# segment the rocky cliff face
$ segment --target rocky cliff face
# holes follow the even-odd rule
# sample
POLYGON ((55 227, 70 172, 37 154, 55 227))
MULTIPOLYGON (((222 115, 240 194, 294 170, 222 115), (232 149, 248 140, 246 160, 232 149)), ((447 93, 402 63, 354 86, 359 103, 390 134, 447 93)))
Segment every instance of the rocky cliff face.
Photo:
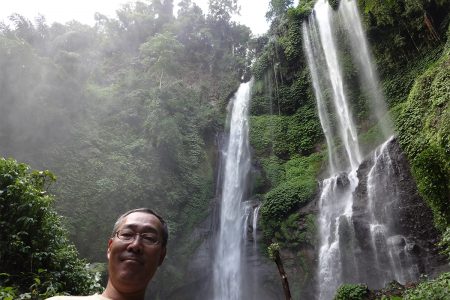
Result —
MULTIPOLYGON (((343 271, 343 278, 349 282, 368 284, 372 288, 381 288, 388 282, 395 279, 406 282, 416 280, 420 274, 436 275, 449 267, 444 256, 439 254, 439 249, 435 246, 439 239, 439 234, 434 226, 432 213, 418 193, 415 181, 411 174, 409 164, 396 139, 391 139, 385 146, 385 155, 389 157, 389 166, 385 163, 378 162, 377 169, 379 179, 383 183, 376 196, 380 201, 372 203, 370 198, 374 170, 375 153, 370 153, 361 164, 357 172, 358 185, 353 193, 353 211, 352 222, 339 233, 345 235, 348 240, 348 245, 352 244, 352 249, 342 249, 343 271), (375 210, 379 222, 385 224, 383 231, 379 230, 380 226, 373 226, 374 220, 371 210, 375 210), (400 278, 395 278, 395 271, 400 278)), ((317 273, 318 245, 313 254, 310 247, 296 251, 286 250, 282 251, 283 256, 292 288, 297 289, 303 298, 313 299, 316 292, 316 284, 313 274, 317 273), (299 252, 302 257, 298 258, 299 252)), ((316 199, 299 211, 301 215, 317 214, 318 199, 316 199)), ((337 188, 344 189, 349 185, 346 173, 342 173, 338 181, 337 188)))
MULTIPOLYGON (((374 287, 383 281, 373 279, 371 275, 386 276, 391 275, 385 273, 385 265, 390 263, 394 260, 398 261, 398 265, 394 267, 399 269, 401 279, 405 281, 417 280, 420 274, 433 274, 446 263, 444 258, 439 255, 436 245, 440 237, 434 226, 432 213, 418 193, 415 181, 411 174, 409 165, 396 139, 392 139, 387 143, 384 153, 389 162, 378 162, 377 170, 373 170, 375 156, 371 155, 361 164, 357 172, 359 183, 353 194, 353 225, 355 237, 359 247, 357 253, 361 255, 356 257, 361 274, 366 274, 367 283, 374 283, 374 287), (370 181, 369 176, 376 177, 386 176, 384 179, 376 178, 381 183, 376 192, 378 203, 370 203, 370 181), (382 240, 381 234, 377 234, 372 224, 371 210, 373 210, 379 221, 385 224, 383 236, 386 240, 382 240), (413 268, 408 270, 407 263, 413 268), (374 171, 380 173, 374 175, 374 171)), ((395 278, 386 278, 383 280, 391 280, 395 278)))
MULTIPOLYGON (((385 242, 400 250, 396 253, 401 264, 411 263, 416 274, 428 274, 432 276, 448 267, 444 257, 440 255, 436 244, 439 239, 439 235, 433 224, 433 219, 431 211, 419 195, 407 161, 396 139, 391 139, 385 147, 390 159, 390 170, 384 165, 380 165, 378 172, 385 173, 391 172, 389 180, 377 194, 392 199, 379 205, 374 204, 375 210, 380 209, 387 211, 390 218, 386 222, 389 232, 385 242)), ((383 268, 388 262, 374 252, 373 227, 371 232, 371 224, 372 218, 369 214, 370 207, 368 178, 374 163, 374 154, 372 153, 363 161, 357 172, 359 183, 353 194, 353 218, 347 233, 357 246, 353 251, 356 260, 358 276, 354 276, 355 281, 367 283, 370 287, 377 288, 395 278, 388 278, 391 274, 384 272, 383 268)), ((217 205, 218 201, 217 197, 212 203, 211 211, 213 212, 194 232, 194 238, 199 241, 199 247, 194 252, 188 268, 189 275, 184 284, 171 295, 169 299, 203 299, 210 298, 212 294, 212 261, 214 245, 214 234, 217 222, 217 205)), ((318 246, 313 247, 309 245, 293 249, 282 249, 281 254, 291 287, 295 294, 305 299, 314 299, 317 291, 316 282, 318 246)), ((253 252, 253 228, 249 228, 247 254, 246 262, 251 270, 245 276, 246 283, 254 286, 254 293, 247 298, 250 299, 282 299, 283 295, 280 279, 275 264, 262 256, 264 251, 253 252), (251 281, 255 273, 259 275, 256 283, 251 281)), ((318 213, 317 198, 299 211, 300 217, 318 213)), ((339 188, 345 188, 348 184, 347 175, 343 173, 339 181, 339 188)), ((414 274, 404 277, 409 281, 414 279, 414 274)), ((375 244, 380 243, 375 236, 375 244)))

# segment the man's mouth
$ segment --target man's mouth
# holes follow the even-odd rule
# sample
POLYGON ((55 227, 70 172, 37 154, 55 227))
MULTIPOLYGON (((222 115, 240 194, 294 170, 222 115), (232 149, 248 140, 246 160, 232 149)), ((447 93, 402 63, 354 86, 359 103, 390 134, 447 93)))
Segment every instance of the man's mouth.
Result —
POLYGON ((130 261, 140 263, 142 264, 143 263, 142 259, 139 258, 134 256, 125 256, 120 258, 121 261, 130 261))

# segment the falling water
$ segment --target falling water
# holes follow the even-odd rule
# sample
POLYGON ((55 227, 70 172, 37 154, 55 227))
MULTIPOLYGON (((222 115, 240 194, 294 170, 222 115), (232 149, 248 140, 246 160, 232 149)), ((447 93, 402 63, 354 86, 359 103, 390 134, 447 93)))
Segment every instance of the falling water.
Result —
POLYGON ((349 161, 350 166, 352 170, 356 168, 361 161, 361 157, 356 129, 353 122, 346 95, 344 91, 344 85, 341 67, 338 58, 338 54, 334 37, 332 33, 331 16, 332 11, 327 1, 323 0, 319 0, 314 7, 315 14, 313 16, 318 25, 320 40, 324 53, 326 65, 328 72, 331 85, 333 102, 338 123, 339 136, 344 146, 346 153, 346 157, 349 161))
POLYGON ((357 185, 356 170, 361 161, 361 157, 356 130, 352 119, 345 92, 343 79, 332 29, 331 18, 332 10, 326 1, 319 0, 314 7, 314 11, 308 23, 303 25, 304 45, 309 65, 321 123, 327 142, 331 177, 324 180, 321 184, 322 191, 319 202, 320 209, 319 220, 320 247, 319 252, 319 299, 332 299, 335 289, 344 281, 343 264, 355 266, 352 247, 345 247, 352 243, 353 237, 351 222, 352 212, 352 193, 357 185), (345 150, 343 158, 345 162, 337 166, 338 159, 334 150, 333 143, 339 137, 345 150), (331 109, 335 113, 337 121, 337 133, 333 129, 328 115, 331 109), (331 90, 331 98, 332 106, 329 110, 326 96, 322 91, 331 90), (337 171, 338 167, 347 173, 337 171), (345 243, 342 241, 345 235, 345 243))
POLYGON ((245 215, 245 210, 243 206, 243 202, 245 195, 247 178, 250 168, 250 156, 248 140, 248 109, 250 97, 250 92, 251 82, 241 84, 232 101, 231 114, 229 125, 230 130, 228 144, 226 147, 226 154, 221 201, 220 224, 215 256, 214 279, 214 299, 219 300, 233 300, 242 299, 242 278, 243 230, 245 215))
POLYGON ((257 246, 257 242, 256 244, 257 238, 257 228, 258 220, 260 205, 259 205, 255 207, 253 211, 252 231, 253 247, 254 248, 258 247, 257 246))
MULTIPOLYGON (((365 282, 373 286, 380 287, 388 280, 396 279, 402 282, 414 277, 416 267, 407 254, 408 241, 396 231, 389 210, 392 205, 396 205, 396 199, 382 192, 389 181, 390 162, 385 150, 387 142, 376 151, 372 160, 373 165, 367 180, 367 205, 364 212, 354 210, 354 193, 360 183, 357 175, 357 171, 362 161, 362 155, 345 88, 334 30, 340 26, 337 21, 341 21, 349 39, 355 61, 360 71, 360 82, 365 88, 361 89, 371 103, 370 107, 378 123, 386 114, 384 100, 378 84, 377 77, 363 32, 355 1, 342 0, 337 14, 333 11, 326 0, 319 0, 314 7, 313 13, 307 22, 303 24, 303 39, 321 123, 328 147, 329 169, 331 176, 321 183, 319 226, 320 241, 318 278, 319 286, 319 299, 332 299, 338 286, 345 282, 365 282), (342 153, 337 154, 335 144, 341 144, 342 153), (366 232, 365 241, 361 241, 361 232, 366 232), (359 227, 358 222, 362 223, 362 227, 369 229, 365 231, 359 227), (366 220, 361 222, 362 215, 366 220), (331 123, 334 118, 336 124, 331 123), (371 273, 369 267, 374 268, 371 273)), ((390 132, 386 127, 382 127, 386 136, 390 132)), ((393 190, 388 190, 390 194, 395 194, 393 190)))
POLYGON ((352 51, 360 70, 362 86, 365 88, 366 93, 370 100, 369 105, 377 120, 385 119, 381 123, 382 132, 385 138, 392 135, 392 126, 391 121, 387 112, 385 100, 382 92, 378 83, 378 76, 373 63, 371 63, 373 60, 369 50, 368 44, 366 40, 356 2, 346 0, 341 2, 339 9, 339 13, 346 29, 350 40, 350 44, 352 51))
POLYGON ((323 61, 323 56, 318 46, 320 46, 319 39, 319 35, 316 27, 312 25, 312 21, 310 24, 304 23, 302 25, 302 29, 304 40, 305 50, 312 79, 314 92, 318 109, 319 117, 326 140, 328 152, 329 170, 332 175, 336 172, 336 165, 337 159, 335 153, 332 149, 334 149, 333 137, 331 123, 328 117, 329 113, 325 101, 319 79, 320 77, 324 78, 326 77, 323 68, 319 68, 324 65, 320 63, 316 63, 316 61, 323 61))

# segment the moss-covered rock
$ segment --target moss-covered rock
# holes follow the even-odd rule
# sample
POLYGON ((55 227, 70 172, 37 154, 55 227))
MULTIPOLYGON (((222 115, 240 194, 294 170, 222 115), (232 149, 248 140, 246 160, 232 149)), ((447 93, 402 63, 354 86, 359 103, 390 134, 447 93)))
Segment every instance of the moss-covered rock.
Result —
POLYGON ((321 129, 316 113, 312 107, 301 107, 294 116, 266 115, 250 117, 250 142, 257 156, 260 157, 269 156, 273 154, 280 158, 285 159, 297 154, 308 155, 312 153, 315 149, 316 145, 322 136, 321 129))
POLYGON ((450 208, 447 203, 450 196, 450 110, 449 106, 450 92, 450 54, 448 49, 439 61, 431 65, 426 72, 417 79, 401 112, 398 117, 397 124, 400 142, 412 165, 412 170, 417 182, 420 193, 433 210, 437 226, 443 231, 450 223, 450 208))
POLYGON ((279 161, 272 157, 269 161, 270 171, 276 175, 271 175, 273 188, 265 194, 263 205, 260 212, 261 216, 261 224, 266 241, 275 240, 289 244, 289 241, 297 244, 302 243, 311 243, 313 239, 311 235, 315 230, 313 224, 312 217, 300 216, 296 211, 313 199, 317 191, 318 185, 315 179, 320 169, 322 161, 322 156, 317 153, 307 157, 295 156, 291 159, 282 165, 277 164, 279 161), (292 230, 296 225, 298 230, 292 230), (301 222, 304 226, 299 226, 301 222))

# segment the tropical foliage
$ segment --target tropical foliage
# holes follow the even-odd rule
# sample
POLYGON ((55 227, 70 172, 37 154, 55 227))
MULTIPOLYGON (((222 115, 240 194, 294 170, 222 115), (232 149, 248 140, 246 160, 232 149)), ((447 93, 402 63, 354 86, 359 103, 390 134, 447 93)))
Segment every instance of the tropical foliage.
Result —
POLYGON ((48 171, 31 171, 27 165, 19 163, 11 159, 0 158, 0 212, 2 217, 0 223, 0 285, 0 293, 1 299, 40 299, 63 293, 86 295, 97 292, 101 289, 98 282, 99 276, 89 270, 89 265, 78 257, 78 253, 73 244, 69 242, 62 218, 57 214, 53 207, 54 197, 47 192, 50 183, 55 180, 54 175, 48 171))
POLYGON ((369 293, 368 288, 366 285, 360 284, 346 284, 341 286, 340 286, 335 295, 334 300, 361 300, 365 299, 365 296, 369 293))
POLYGON ((450 72, 448 66, 450 59, 450 51, 448 47, 441 59, 427 69, 416 81, 407 100, 402 107, 403 108, 398 118, 399 138, 405 151, 412 163, 412 169, 418 184, 419 190, 433 210, 435 217, 435 222, 441 230, 445 230, 450 224, 450 209, 448 205, 448 195, 450 195, 450 124, 449 120, 450 114, 449 100, 450 92, 448 85, 450 78, 450 72))
POLYGON ((421 283, 413 289, 407 290, 403 299, 408 300, 430 299, 431 300, 446 299, 450 293, 450 272, 441 274, 438 278, 433 280, 425 281, 421 283))

